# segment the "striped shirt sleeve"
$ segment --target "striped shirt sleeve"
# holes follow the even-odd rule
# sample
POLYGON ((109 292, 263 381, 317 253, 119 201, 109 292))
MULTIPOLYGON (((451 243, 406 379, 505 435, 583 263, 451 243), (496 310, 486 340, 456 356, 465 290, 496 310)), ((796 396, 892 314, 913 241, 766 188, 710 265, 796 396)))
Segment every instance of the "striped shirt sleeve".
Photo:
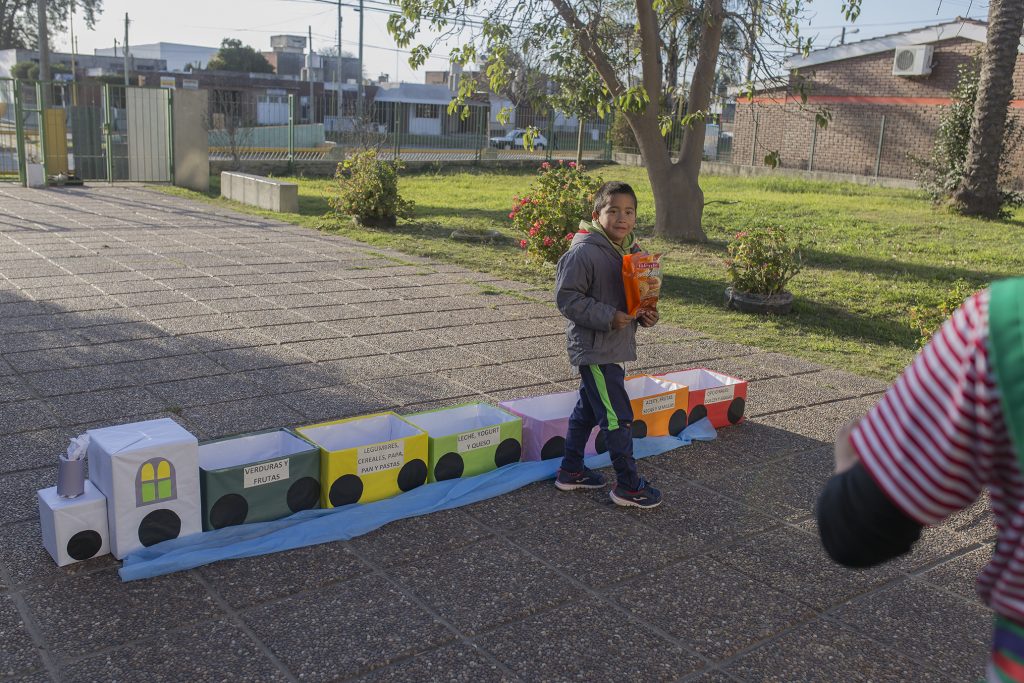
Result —
POLYGON ((988 364, 988 290, 970 297, 940 329, 880 401, 854 429, 850 438, 863 466, 893 503, 911 518, 922 524, 934 524, 972 503, 980 494, 984 481, 980 459, 994 450, 1003 440, 994 427, 1003 428, 998 396, 988 364))

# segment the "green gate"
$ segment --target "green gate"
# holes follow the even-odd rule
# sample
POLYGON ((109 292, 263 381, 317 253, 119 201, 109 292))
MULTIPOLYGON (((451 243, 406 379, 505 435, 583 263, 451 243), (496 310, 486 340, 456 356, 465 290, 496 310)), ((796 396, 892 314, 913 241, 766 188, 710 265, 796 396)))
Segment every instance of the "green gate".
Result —
POLYGON ((47 179, 61 174, 76 176, 85 181, 173 182, 172 135, 172 93, 167 89, 131 87, 94 81, 41 83, 6 79, 0 81, 0 180, 14 180, 26 184, 28 164, 41 164, 47 179))

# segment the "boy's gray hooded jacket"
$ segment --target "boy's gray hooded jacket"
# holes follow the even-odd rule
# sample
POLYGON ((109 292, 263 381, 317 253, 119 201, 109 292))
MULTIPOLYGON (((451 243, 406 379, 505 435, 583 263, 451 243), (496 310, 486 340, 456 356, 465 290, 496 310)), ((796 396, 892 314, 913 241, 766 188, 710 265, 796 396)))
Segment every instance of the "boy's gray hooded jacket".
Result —
MULTIPOLYGON (((636 360, 635 322, 613 331, 611 324, 616 311, 627 311, 622 276, 622 258, 605 236, 594 231, 575 234, 569 250, 558 260, 556 279, 556 304, 561 313, 568 319, 567 332, 567 346, 571 364, 575 366, 598 364, 620 363, 636 360)), ((640 251, 639 247, 634 244, 631 251, 640 251)))

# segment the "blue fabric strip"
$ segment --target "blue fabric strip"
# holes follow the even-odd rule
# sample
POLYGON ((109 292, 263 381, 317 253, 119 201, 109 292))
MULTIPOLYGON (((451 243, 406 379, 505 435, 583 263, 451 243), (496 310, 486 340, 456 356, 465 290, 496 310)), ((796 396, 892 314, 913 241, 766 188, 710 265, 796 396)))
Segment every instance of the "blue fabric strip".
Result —
MULTIPOLYGON (((303 511, 280 520, 234 526, 175 539, 136 551, 125 558, 119 573, 123 581, 149 578, 189 569, 222 560, 249 557, 334 541, 347 540, 365 534, 393 521, 468 505, 512 491, 532 483, 554 477, 561 462, 559 458, 547 461, 514 463, 476 476, 427 484, 387 500, 338 508, 303 511)), ((704 418, 685 429, 679 436, 651 437, 634 440, 634 457, 638 459, 667 452, 698 440, 713 440, 717 433, 708 419, 704 418)), ((610 456, 606 453, 585 458, 587 467, 596 468, 610 466, 610 456)))

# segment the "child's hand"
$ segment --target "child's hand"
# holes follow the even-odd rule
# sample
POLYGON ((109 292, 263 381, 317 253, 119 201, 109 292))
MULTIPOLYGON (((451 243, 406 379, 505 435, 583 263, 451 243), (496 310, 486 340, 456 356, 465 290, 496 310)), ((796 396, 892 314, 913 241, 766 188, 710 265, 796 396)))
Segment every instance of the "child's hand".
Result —
POLYGON ((650 327, 656 325, 660 318, 659 312, 655 309, 644 309, 639 312, 639 324, 644 327, 650 327))
POLYGON ((859 421, 859 419, 854 419, 840 428, 836 436, 836 440, 834 449, 835 469, 835 474, 840 474, 850 469, 858 462, 859 458, 850 441, 850 437, 853 429, 859 421))
POLYGON ((611 330, 617 330, 623 328, 631 323, 635 318, 622 311, 616 311, 611 324, 611 330))

